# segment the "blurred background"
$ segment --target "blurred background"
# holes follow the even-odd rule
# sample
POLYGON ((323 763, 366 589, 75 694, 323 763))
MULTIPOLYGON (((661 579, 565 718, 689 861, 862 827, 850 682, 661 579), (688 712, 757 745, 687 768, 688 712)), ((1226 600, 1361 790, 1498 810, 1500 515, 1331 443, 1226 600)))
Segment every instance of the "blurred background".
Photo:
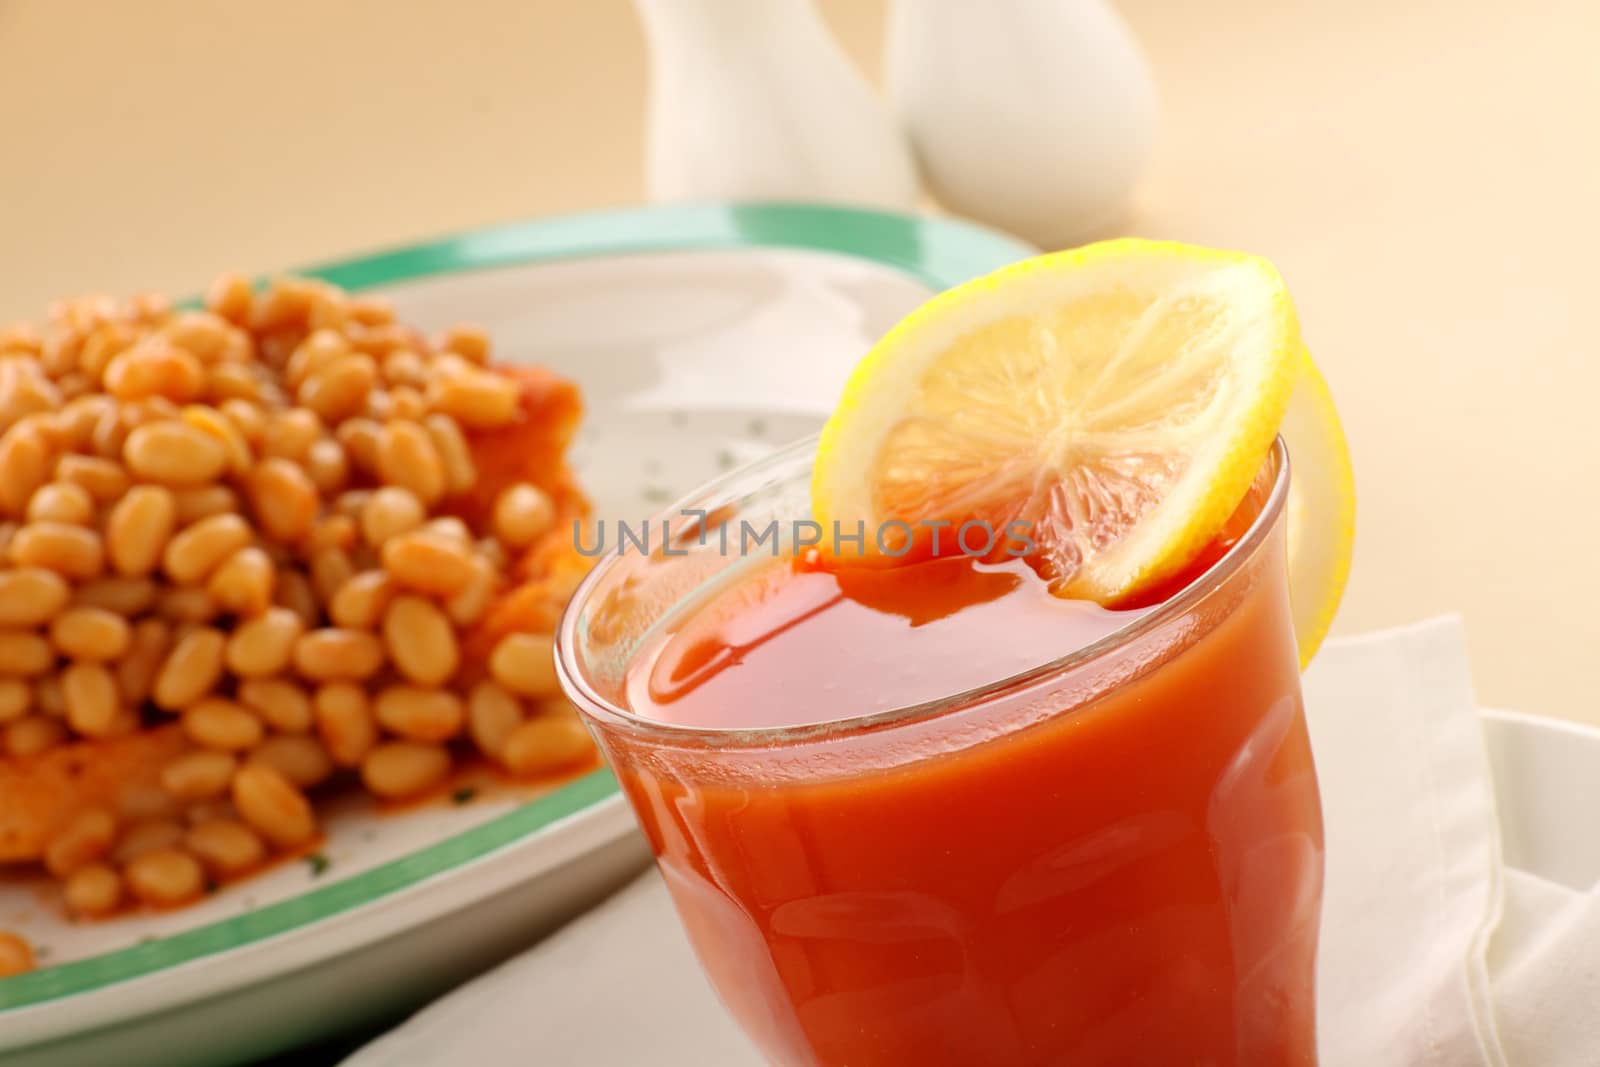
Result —
MULTIPOLYGON (((1587 668, 1600 640, 1600 450, 1594 427, 1600 353, 1590 321, 1600 233, 1600 63, 1600 6, 1589 0, 1208 0, 1116 0, 1152 64, 1162 106, 1152 165, 1118 231, 1241 248, 1273 258, 1298 299, 1305 335, 1337 395, 1356 461, 1360 500, 1356 565, 1336 632, 1350 633, 1452 610, 1466 614, 1481 702, 1600 722, 1587 668)), ((39 315, 48 299, 85 290, 193 292, 224 268, 262 274, 485 224, 643 200, 646 42, 628 0, 279 0, 266 4, 169 0, 0 0, 0 321, 39 315)), ((885 11, 881 0, 820 0, 819 10, 850 59, 875 83, 881 79, 885 11)))

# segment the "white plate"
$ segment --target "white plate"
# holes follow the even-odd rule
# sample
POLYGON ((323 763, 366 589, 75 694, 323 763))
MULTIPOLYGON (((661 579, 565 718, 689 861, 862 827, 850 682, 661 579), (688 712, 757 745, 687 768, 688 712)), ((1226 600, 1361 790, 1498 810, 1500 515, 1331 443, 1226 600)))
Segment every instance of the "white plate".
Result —
MULTIPOLYGON (((705 206, 650 209, 550 220, 487 231, 316 270, 334 282, 389 294, 404 318, 430 329, 473 320, 491 329, 499 357, 544 363, 580 383, 589 409, 573 456, 602 516, 640 520, 721 470, 816 429, 853 363, 875 337, 930 293, 1028 254, 1021 244, 964 224, 807 205, 705 206)), ((381 819, 357 802, 329 820, 325 870, 291 863, 180 911, 75 926, 37 886, 0 882, 0 927, 18 929, 45 953, 46 969, 0 982, 0 1060, 15 1067, 160 1064, 165 1067, 235 1063, 299 1045, 403 1011, 505 957, 617 886, 646 862, 646 850, 608 772, 596 772, 531 802, 485 798, 381 819)))

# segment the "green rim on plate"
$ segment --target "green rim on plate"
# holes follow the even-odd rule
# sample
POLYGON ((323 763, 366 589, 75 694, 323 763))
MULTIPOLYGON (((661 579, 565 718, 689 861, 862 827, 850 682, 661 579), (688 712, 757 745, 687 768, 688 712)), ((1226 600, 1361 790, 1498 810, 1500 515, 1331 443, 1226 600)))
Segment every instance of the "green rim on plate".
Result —
MULTIPOLYGON (((1033 250, 1013 239, 966 223, 799 202, 798 203, 694 204, 640 208, 544 219, 486 229, 301 271, 355 290, 452 273, 597 256, 704 249, 784 247, 835 253, 892 267, 936 289, 948 288, 1029 255, 1033 250)), ((0 981, 0 1012, 88 992, 291 931, 345 913, 509 845, 618 792, 611 773, 599 769, 483 825, 357 875, 247 913, 155 941, 0 981)))

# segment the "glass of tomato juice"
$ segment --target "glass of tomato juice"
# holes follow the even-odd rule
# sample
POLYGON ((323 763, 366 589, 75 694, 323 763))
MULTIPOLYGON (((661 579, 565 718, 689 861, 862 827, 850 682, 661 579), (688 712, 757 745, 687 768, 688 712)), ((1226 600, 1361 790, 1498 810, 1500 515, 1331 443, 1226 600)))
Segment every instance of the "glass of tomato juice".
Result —
POLYGON ((712 483, 646 529, 623 538, 580 587, 559 628, 557 668, 630 799, 697 955, 727 1008, 773 1064, 875 1067, 1072 1064, 1266 1067, 1315 1064, 1314 966, 1323 870, 1322 816, 1302 705, 1285 567, 1287 456, 1280 442, 1223 538, 1149 602, 1116 610, 1055 597, 1024 560, 956 553, 894 567, 824 564, 806 544, 811 440, 712 483))

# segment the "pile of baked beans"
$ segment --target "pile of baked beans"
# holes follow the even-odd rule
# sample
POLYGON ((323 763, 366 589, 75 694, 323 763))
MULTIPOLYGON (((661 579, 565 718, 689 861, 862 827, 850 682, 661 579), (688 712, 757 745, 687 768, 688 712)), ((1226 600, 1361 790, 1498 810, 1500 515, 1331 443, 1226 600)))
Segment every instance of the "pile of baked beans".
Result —
MULTIPOLYGON (((526 419, 517 378, 493 369, 484 332, 461 326, 433 339, 397 322, 389 306, 314 280, 286 279, 258 292, 231 275, 214 283, 201 310, 177 310, 160 298, 76 300, 54 307, 43 329, 20 324, 0 332, 0 749, 16 763, 78 739, 113 740, 176 722, 182 730, 157 775, 161 796, 80 811, 52 836, 41 857, 76 916, 104 916, 131 902, 176 906, 316 839, 319 824, 307 792, 345 773, 382 799, 408 798, 441 788, 461 760, 479 754, 518 775, 538 775, 592 759, 591 742, 556 687, 550 632, 507 632, 474 656, 468 638, 509 584, 514 563, 554 530, 552 495, 529 479, 505 485, 475 514, 454 505, 479 485, 474 438, 526 419)), ((0 935, 0 974, 16 948, 0 935)))

